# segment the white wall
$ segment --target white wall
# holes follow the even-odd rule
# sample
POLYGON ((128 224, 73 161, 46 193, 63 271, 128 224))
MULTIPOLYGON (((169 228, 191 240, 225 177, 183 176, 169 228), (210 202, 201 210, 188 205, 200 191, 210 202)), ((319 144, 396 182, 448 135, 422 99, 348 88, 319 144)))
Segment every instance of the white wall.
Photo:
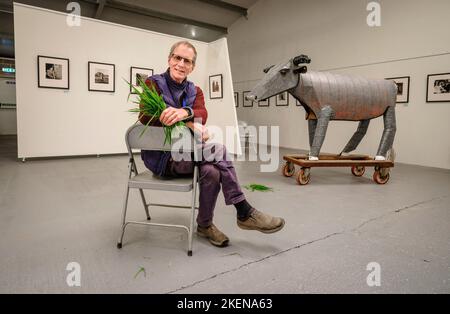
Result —
MULTIPOLYGON (((237 123, 236 109, 234 103, 234 97, 231 70, 228 52, 227 40, 222 39, 217 41, 210 43, 208 51, 208 70, 210 75, 222 74, 223 78, 223 98, 219 99, 209 99, 209 88, 206 91, 205 98, 208 105, 208 125, 213 125, 221 131, 218 133, 214 132, 215 128, 210 127, 211 141, 225 144, 230 152, 235 152, 240 155, 242 153, 239 138, 236 127, 237 123), (233 136, 227 137, 226 132, 228 126, 234 128, 233 136), (218 62, 219 59, 223 61, 218 62)), ((205 84, 209 86, 209 75, 205 84)), ((229 128, 229 132, 233 131, 229 128)))
MULTIPOLYGON (((10 135, 17 134, 16 117, 16 108, 0 108, 0 135, 10 135)), ((0 103, 5 104, 16 104, 16 95, 15 84, 11 84, 11 82, 15 82, 15 78, 6 78, 2 77, 0 80, 0 103)))
MULTIPOLYGON (((394 145, 397 153, 397 161, 407 163, 450 169, 450 148, 449 133, 450 103, 426 103, 426 80, 428 74, 450 72, 450 42, 448 38, 450 1, 446 0, 381 0, 381 27, 368 27, 366 23, 368 1, 354 0, 323 0, 317 1, 295 0, 260 0, 249 11, 248 20, 242 18, 231 27, 228 39, 235 92, 240 91, 240 103, 237 113, 239 118, 255 125, 280 125, 280 146, 302 149, 308 149, 307 123, 304 119, 304 110, 291 99, 290 107, 278 107, 272 102, 269 108, 242 108, 242 91, 251 89, 263 75, 262 68, 302 53, 308 54, 312 59, 309 69, 361 75, 368 77, 381 78, 403 76, 411 76, 410 96, 409 105, 397 104, 397 133, 394 145)), ((351 122, 331 122, 322 152, 340 152, 358 125, 351 122)), ((356 152, 360 153, 375 154, 382 132, 382 119, 373 119, 367 135, 356 152)))
MULTIPOLYGON (((127 101, 129 88, 123 79, 129 80, 130 66, 152 68, 156 74, 167 70, 167 58, 171 45, 182 38, 162 34, 88 18, 82 18, 80 27, 69 27, 66 23, 67 14, 15 3, 14 8, 17 98, 18 157, 64 156, 75 155, 125 153, 124 136, 126 129, 137 119, 137 115, 126 112, 135 105, 127 101), (61 57, 70 59, 70 87, 69 91, 41 88, 37 88, 37 55, 61 57), (88 61, 115 63, 116 77, 115 93, 95 92, 88 92, 88 61)), ((225 66, 219 70, 228 71, 224 86, 231 86, 231 72, 229 68, 229 60, 222 59, 227 53, 210 53, 210 44, 191 40, 196 47, 198 54, 196 69, 188 79, 194 82, 208 95, 208 78, 211 73, 208 67, 213 63, 220 63, 225 66), (210 59, 215 56, 219 59, 210 59)), ((224 102, 225 115, 219 116, 219 111, 205 98, 208 111, 212 120, 220 125, 236 125, 233 116, 234 106, 232 102, 224 102)), ((213 52, 219 47, 226 48, 226 38, 211 44, 213 52)), ((232 88, 226 88, 226 95, 232 95, 232 88)))

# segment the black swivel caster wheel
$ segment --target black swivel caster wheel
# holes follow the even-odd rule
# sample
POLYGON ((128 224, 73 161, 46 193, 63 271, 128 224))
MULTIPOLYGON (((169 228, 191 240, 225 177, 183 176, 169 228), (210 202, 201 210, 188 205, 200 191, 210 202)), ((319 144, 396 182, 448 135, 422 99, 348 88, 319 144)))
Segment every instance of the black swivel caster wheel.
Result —
POLYGON ((188 256, 192 256, 192 251, 188 251, 188 256))
POLYGON ((122 248, 122 243, 117 243, 117 248, 120 249, 122 248))

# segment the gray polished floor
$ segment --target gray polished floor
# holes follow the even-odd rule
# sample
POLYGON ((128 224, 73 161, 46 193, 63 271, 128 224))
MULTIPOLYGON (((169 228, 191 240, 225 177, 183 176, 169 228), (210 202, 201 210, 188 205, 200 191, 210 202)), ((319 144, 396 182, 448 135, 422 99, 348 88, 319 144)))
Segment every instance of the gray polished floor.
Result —
MULTIPOLYGON (((204 239, 194 236, 194 256, 188 257, 186 253, 186 234, 182 231, 132 226, 127 229, 122 250, 116 249, 127 171, 127 156, 113 156, 30 160, 24 163, 16 159, 15 136, 2 136, 0 140, 0 293, 241 293, 450 293, 450 170, 396 164, 389 182, 382 187, 371 180, 373 169, 368 169, 362 178, 353 177, 347 168, 313 168, 310 185, 298 186, 294 178, 283 177, 280 172, 260 173, 258 162, 240 161, 235 164, 241 184, 258 183, 273 187, 273 192, 246 192, 249 202, 259 209, 286 218, 286 226, 282 231, 270 235, 241 230, 235 225, 235 208, 225 205, 221 194, 216 208, 215 223, 232 239, 228 248, 215 248, 204 239), (65 270, 69 262, 77 262, 81 267, 81 287, 69 287, 65 280, 72 271, 65 270), (380 276, 373 277, 375 268, 366 269, 373 262, 380 266, 380 276), (379 279, 379 286, 368 286, 368 279, 379 279)), ((187 222, 187 212, 155 207, 151 212, 154 221, 187 222)), ((137 193, 132 191, 129 210, 131 219, 144 219, 145 215, 137 193)), ((188 202, 188 194, 147 193, 155 202, 168 198, 175 203, 188 202)), ((295 151, 283 149, 279 155, 295 151)))

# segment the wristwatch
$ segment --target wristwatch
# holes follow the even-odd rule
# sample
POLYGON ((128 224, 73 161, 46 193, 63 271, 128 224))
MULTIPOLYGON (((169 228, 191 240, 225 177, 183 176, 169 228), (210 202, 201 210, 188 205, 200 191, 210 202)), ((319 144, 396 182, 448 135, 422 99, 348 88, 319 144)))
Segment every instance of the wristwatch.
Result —
POLYGON ((193 108, 187 107, 182 108, 187 111, 188 115, 188 116, 183 119, 183 121, 189 120, 193 118, 194 114, 193 110, 191 109, 193 108))

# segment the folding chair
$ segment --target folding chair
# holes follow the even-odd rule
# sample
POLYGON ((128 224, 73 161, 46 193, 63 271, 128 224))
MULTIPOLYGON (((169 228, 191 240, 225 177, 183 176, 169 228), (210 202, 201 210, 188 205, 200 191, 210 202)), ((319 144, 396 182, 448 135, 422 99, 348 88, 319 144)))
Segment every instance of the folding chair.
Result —
POLYGON ((128 129, 125 137, 129 158, 129 173, 125 196, 122 219, 122 230, 117 245, 118 249, 122 248, 122 242, 126 226, 130 224, 165 227, 180 228, 187 231, 188 235, 188 256, 192 256, 192 250, 195 214, 196 204, 198 178, 199 174, 198 165, 194 162, 194 170, 192 178, 182 178, 164 179, 154 175, 148 170, 138 173, 132 150, 135 149, 140 149, 160 151, 176 151, 191 155, 192 151, 195 156, 193 136, 188 128, 184 128, 181 136, 176 139, 172 139, 172 146, 164 143, 164 132, 162 127, 148 127, 141 137, 141 133, 145 126, 141 124, 135 124, 128 129), (130 189, 138 189, 140 194, 145 211, 147 220, 151 220, 149 213, 149 206, 156 206, 176 208, 190 208, 190 226, 158 223, 150 222, 126 221, 126 214, 130 189), (144 189, 183 192, 192 192, 191 202, 190 206, 186 206, 163 204, 147 203, 143 191, 144 189), (178 149, 174 147, 182 147, 182 151, 178 149))

